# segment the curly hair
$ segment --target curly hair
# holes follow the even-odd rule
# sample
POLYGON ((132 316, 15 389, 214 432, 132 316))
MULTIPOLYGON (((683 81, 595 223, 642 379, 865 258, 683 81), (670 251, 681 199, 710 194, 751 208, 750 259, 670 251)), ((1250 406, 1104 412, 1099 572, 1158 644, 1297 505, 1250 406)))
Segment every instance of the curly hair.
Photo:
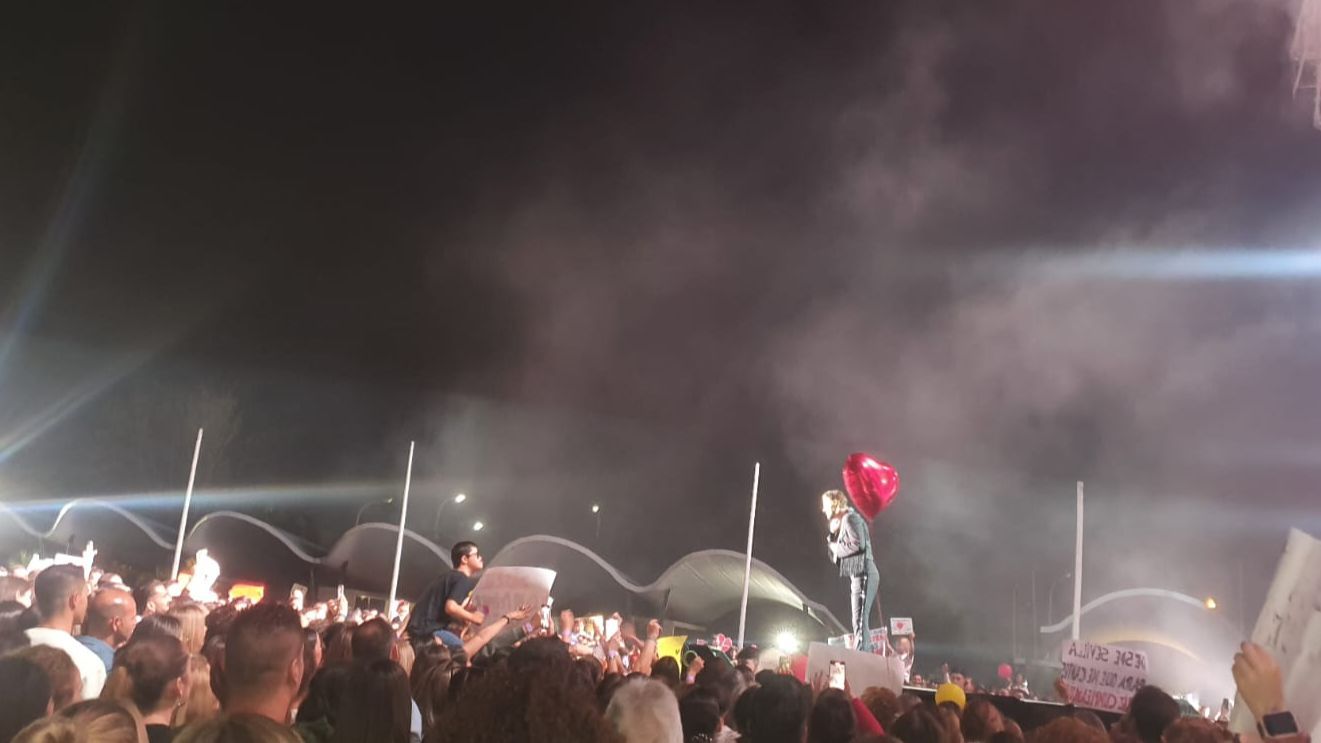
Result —
POLYGON ((596 710, 591 698, 571 692, 564 684, 562 674, 534 668, 518 674, 504 664, 496 667, 472 682, 464 692, 462 704, 448 706, 439 724, 427 736, 426 743, 501 743, 505 741, 536 740, 546 743, 623 743, 621 739, 596 710))

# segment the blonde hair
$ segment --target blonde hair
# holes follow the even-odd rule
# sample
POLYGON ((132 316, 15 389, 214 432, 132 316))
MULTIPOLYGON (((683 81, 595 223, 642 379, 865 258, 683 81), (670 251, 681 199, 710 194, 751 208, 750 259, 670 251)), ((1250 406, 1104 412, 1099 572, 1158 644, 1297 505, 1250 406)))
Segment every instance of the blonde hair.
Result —
POLYGON ((607 708, 605 716, 625 740, 638 743, 683 743, 683 731, 677 699, 669 687, 659 681, 651 679, 636 679, 625 682, 617 689, 607 708))
POLYGON ((849 506, 849 502, 848 498, 844 492, 839 490, 829 490, 821 494, 822 501, 829 499, 833 509, 837 511, 846 510, 849 506))
POLYGON ((145 729, 135 715, 126 707, 116 702, 102 699, 94 699, 76 703, 65 708, 53 716, 34 721, 15 736, 12 743, 80 743, 84 741, 95 741, 99 743, 146 743, 145 729))
POLYGON ((206 632, 205 619, 207 614, 206 609, 200 605, 193 603, 187 603, 173 606, 167 614, 180 621, 180 638, 183 642, 186 650, 191 655, 195 655, 201 652, 205 640, 206 632))
POLYGON ((183 705, 177 709, 172 722, 173 727, 178 728, 190 723, 211 719, 219 713, 219 702, 211 686, 211 667, 206 658, 200 655, 190 656, 187 673, 189 682, 189 694, 183 705))

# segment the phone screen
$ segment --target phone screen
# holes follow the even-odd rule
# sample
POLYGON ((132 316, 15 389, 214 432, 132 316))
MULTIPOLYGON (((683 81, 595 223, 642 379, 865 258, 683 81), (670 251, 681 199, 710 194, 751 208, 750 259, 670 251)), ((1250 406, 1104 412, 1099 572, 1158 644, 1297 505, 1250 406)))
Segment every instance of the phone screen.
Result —
POLYGON ((780 656, 778 667, 778 673, 783 674, 791 673, 791 658, 786 654, 780 656))
POLYGON ((829 684, 830 688, 843 690, 845 688, 846 674, 846 664, 842 661, 830 661, 830 667, 829 684))

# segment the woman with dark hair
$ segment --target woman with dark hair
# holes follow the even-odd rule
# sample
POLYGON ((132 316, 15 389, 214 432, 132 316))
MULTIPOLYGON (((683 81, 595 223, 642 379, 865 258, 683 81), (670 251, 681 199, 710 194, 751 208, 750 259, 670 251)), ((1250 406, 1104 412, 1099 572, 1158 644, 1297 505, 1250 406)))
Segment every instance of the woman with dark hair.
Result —
POLYGON ((309 685, 306 697, 298 707, 295 728, 305 740, 329 740, 339 715, 343 708, 341 701, 345 698, 350 672, 349 664, 326 665, 316 672, 309 685))
POLYGON ((323 656, 323 664, 327 666, 336 663, 346 663, 352 660, 352 648, 351 644, 353 627, 345 622, 336 622, 325 629, 323 636, 324 651, 323 656))
POLYGON ((338 718, 334 724, 332 743, 408 743, 411 712, 408 679, 399 665, 390 659, 379 659, 364 663, 355 664, 350 671, 345 697, 342 701, 338 718))
POLYGON ((537 741, 541 743, 616 743, 620 737, 596 710, 591 698, 575 693, 565 685, 563 671, 559 669, 531 668, 520 672, 505 664, 493 668, 480 679, 473 678, 461 704, 450 706, 434 734, 428 736, 428 743, 461 743, 465 741, 537 741))
POLYGON ((414 697, 422 717, 424 737, 431 734, 448 705, 451 680, 460 667, 450 660, 432 663, 421 676, 416 673, 419 666, 415 665, 415 676, 417 683, 413 685, 414 697))
POLYGON ((850 700, 843 691, 836 689, 827 689, 820 694, 815 703, 810 714, 808 730, 808 743, 848 743, 855 736, 856 720, 850 700))
POLYGON ((130 642, 146 637, 161 636, 171 636, 177 639, 182 639, 182 625, 179 618, 166 614, 148 614, 140 620, 131 637, 130 642))
POLYGON ((44 671, 49 682, 50 696, 53 710, 57 711, 83 698, 83 682, 77 667, 68 654, 57 648, 45 645, 37 645, 15 652, 14 655, 29 660, 44 671))
POLYGON ((0 634, 19 633, 29 628, 21 626, 20 619, 29 608, 18 602, 10 600, 11 601, 0 601, 0 634))
POLYGON ((886 731, 906 743, 949 743, 951 738, 941 720, 932 712, 924 706, 917 706, 898 718, 895 722, 892 730, 886 731))
POLYGON ((714 743, 721 727, 721 718, 719 704, 716 694, 708 689, 697 687, 679 699, 679 711, 685 743, 714 743))
POLYGON ((450 679, 447 702, 452 705, 460 700, 468 686, 476 683, 484 676, 486 669, 482 667, 474 667, 468 666, 459 668, 450 679))
POLYGON ((9 741, 22 729, 30 723, 53 712, 50 681, 43 669, 31 660, 13 655, 0 657, 0 709, 0 741, 9 741))
MULTIPOLYGON (((189 696, 189 656, 181 639, 167 636, 147 636, 130 642, 116 653, 112 676, 121 676, 127 680, 126 698, 118 701, 131 701, 143 718, 150 743, 167 743, 172 737, 171 723, 176 708, 186 703, 189 696)), ((121 685, 108 683, 107 688, 119 689, 121 685)))
POLYGON ((418 645, 415 649, 415 658, 413 666, 409 673, 410 685, 414 699, 420 704, 420 689, 431 668, 438 665, 453 665, 451 652, 449 647, 436 643, 418 645))

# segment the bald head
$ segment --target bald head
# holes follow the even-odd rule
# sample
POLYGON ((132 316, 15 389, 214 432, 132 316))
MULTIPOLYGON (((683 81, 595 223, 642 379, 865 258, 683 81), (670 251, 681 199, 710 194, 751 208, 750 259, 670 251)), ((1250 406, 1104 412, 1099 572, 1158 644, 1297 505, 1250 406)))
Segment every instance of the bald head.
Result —
POLYGON ((102 588, 93 595, 89 602, 84 628, 84 634, 100 639, 113 647, 121 646, 132 634, 136 624, 137 606, 132 594, 127 588, 102 588))

